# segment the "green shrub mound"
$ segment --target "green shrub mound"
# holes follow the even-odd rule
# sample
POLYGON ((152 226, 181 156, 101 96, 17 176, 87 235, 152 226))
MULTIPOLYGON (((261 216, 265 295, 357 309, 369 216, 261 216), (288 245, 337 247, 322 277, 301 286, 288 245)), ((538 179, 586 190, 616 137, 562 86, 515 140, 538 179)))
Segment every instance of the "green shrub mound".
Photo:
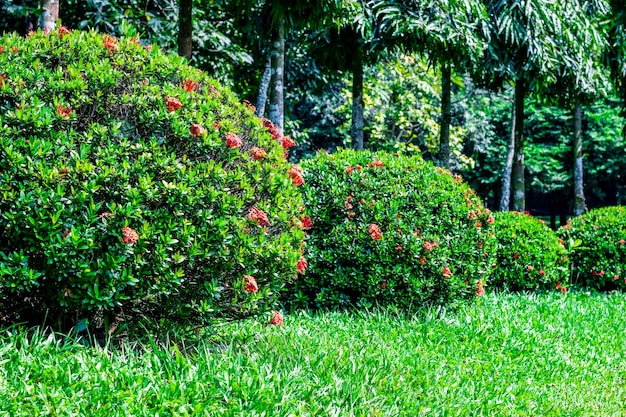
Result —
POLYGON ((341 150, 331 155, 320 153, 312 159, 302 163, 306 185, 302 188, 306 207, 312 221, 305 250, 310 264, 308 270, 295 282, 291 302, 298 306, 314 308, 340 308, 354 306, 366 308, 373 305, 391 305, 401 308, 418 308, 429 305, 453 306, 483 293, 483 284, 490 270, 493 239, 491 228, 493 218, 477 196, 461 179, 416 157, 341 150))
POLYGON ((237 102, 233 95, 203 73, 186 65, 181 58, 166 54, 129 37, 120 39, 96 33, 70 32, 63 28, 52 34, 35 33, 25 39, 9 34, 0 39, 0 320, 34 322, 44 318, 67 324, 75 320, 144 316, 180 321, 203 321, 218 318, 238 318, 273 307, 282 288, 294 278, 304 236, 296 220, 301 218, 302 197, 293 182, 294 170, 285 159, 285 151, 273 126, 254 117, 251 107, 237 102))
POLYGON ((594 209, 580 216, 569 219, 567 224, 561 227, 557 232, 562 239, 573 248, 571 256, 573 266, 572 279, 573 283, 592 289, 603 290, 626 289, 626 206, 614 206, 594 209))
POLYGON ((566 283, 569 279, 569 260, 565 248, 554 231, 547 226, 540 220, 530 215, 517 212, 498 212, 493 214, 495 218, 494 229, 497 242, 496 257, 496 265, 490 280, 490 284, 495 287, 513 291, 521 291, 543 289, 554 289, 557 285, 563 292, 567 288, 566 283))

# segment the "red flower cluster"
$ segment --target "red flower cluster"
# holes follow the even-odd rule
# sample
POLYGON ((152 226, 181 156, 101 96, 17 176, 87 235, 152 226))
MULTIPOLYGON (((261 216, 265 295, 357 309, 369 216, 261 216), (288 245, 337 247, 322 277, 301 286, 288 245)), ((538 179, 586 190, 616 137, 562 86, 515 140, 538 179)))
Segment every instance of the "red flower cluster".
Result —
POLYGON ((372 162, 368 163, 367 167, 371 168, 372 167, 377 168, 381 168, 384 166, 384 162, 379 160, 373 160, 372 162))
POLYGON ((278 140, 283 136, 282 132, 268 119, 264 118, 262 119, 263 127, 267 130, 268 130, 271 135, 273 139, 278 140))
POLYGON ((296 266, 298 273, 302 274, 306 273, 305 272, 308 267, 308 263, 305 259, 304 257, 300 257, 298 261, 297 262, 296 266))
POLYGON ((258 291, 258 286, 257 282, 253 276, 249 275, 244 275, 244 281, 245 281, 244 285, 244 289, 246 292, 253 293, 257 293, 258 291))
POLYGON ((477 228, 481 228, 483 225, 484 224, 480 221, 476 221, 475 223, 475 227, 477 228))
POLYGON ((292 180, 293 185, 297 187, 302 185, 304 184, 303 173, 302 168, 297 165, 294 164, 290 170, 288 170, 288 174, 289 174, 292 180))
POLYGON ((555 286, 556 286, 556 289, 558 289, 562 292, 564 293, 567 292, 567 287, 563 285, 559 282, 557 282, 555 286))
POLYGON ((194 123, 191 123, 190 134, 195 137, 205 136, 207 133, 207 131, 202 125, 194 123))
POLYGON ((481 297, 484 296, 485 292, 483 283, 480 280, 476 285, 476 295, 477 297, 481 297))
POLYGON ((0 55, 2 55, 6 50, 7 49, 2 46, 0 46, 0 55))
POLYGON ((310 229, 313 225, 313 223, 311 219, 308 215, 304 215, 301 219, 295 219, 295 226, 301 229, 306 230, 310 229))
POLYGON ((258 225, 263 227, 271 225, 270 224, 267 214, 263 211, 255 207, 253 207, 248 211, 248 216, 249 220, 254 221, 256 221, 258 225))
POLYGON ((164 100, 165 104, 167 105, 168 111, 175 111, 178 109, 183 106, 183 105, 178 98, 172 97, 166 97, 164 100))
POLYGON ((372 239, 376 241, 377 240, 381 240, 382 236, 381 230, 379 226, 375 224, 370 224, 368 227, 368 231, 372 239))
POLYGON ((270 324, 273 325, 280 326, 284 325, 283 317, 281 312, 277 311, 273 311, 272 316, 272 317, 270 320, 270 324))
POLYGON ((252 147, 250 151, 251 151, 254 160, 261 160, 267 158, 268 156, 267 152, 262 148, 256 147, 252 147))
POLYGON ((404 249, 403 248, 399 243, 395 248, 396 251, 400 252, 404 249))
POLYGON ((74 112, 73 109, 64 106, 59 104, 56 108, 56 111, 59 116, 65 119, 68 119, 70 115, 74 112))
POLYGON ((133 244, 137 242, 138 240, 138 235, 136 231, 129 227, 125 227, 122 229, 123 239, 124 243, 129 244, 133 244))
POLYGON ((619 241, 620 246, 621 245, 622 245, 626 244, 626 240, 622 239, 619 241))
POLYGON ((490 215, 488 219, 487 218, 487 223, 491 225, 492 224, 495 222, 495 219, 493 215, 490 215))
POLYGON ((59 39, 63 39, 64 36, 71 33, 69 29, 64 26, 59 26, 57 32, 59 39))
POLYGON ((477 216, 474 210, 471 210, 469 213, 468 218, 471 220, 476 219, 477 216))
POLYGON ((278 140, 283 148, 287 150, 295 146, 296 146, 296 142, 290 137, 285 136, 278 140))
POLYGON ((349 195, 346 199, 344 203, 344 205, 347 210, 351 210, 353 207, 353 205, 351 203, 352 199, 353 201, 353 196, 351 195, 349 195))
POLYGON ((428 251, 432 251, 435 247, 439 247, 439 243, 437 242, 433 242, 425 241, 423 245, 425 250, 428 251))
POLYGON ((103 38, 103 42, 106 49, 108 50, 110 54, 119 50, 119 47, 117 39, 109 35, 105 35, 103 38))
POLYGON ((421 265, 425 265, 427 263, 427 259, 424 257, 420 257, 418 260, 419 264, 421 265))
POLYGON ((182 86, 185 91, 190 92, 195 91, 198 87, 198 83, 190 79, 183 80, 182 85, 182 86))
POLYGON ((591 272, 592 275, 597 276, 604 276, 606 271, 602 270, 599 272, 598 272, 594 270, 594 271, 591 272))
POLYGON ((231 132, 227 132, 225 136, 226 140, 226 146, 230 148, 234 148, 241 147, 243 143, 240 137, 234 133, 231 132))
POLYGON ((444 265, 442 273, 444 278, 449 278, 453 275, 449 267, 444 265))

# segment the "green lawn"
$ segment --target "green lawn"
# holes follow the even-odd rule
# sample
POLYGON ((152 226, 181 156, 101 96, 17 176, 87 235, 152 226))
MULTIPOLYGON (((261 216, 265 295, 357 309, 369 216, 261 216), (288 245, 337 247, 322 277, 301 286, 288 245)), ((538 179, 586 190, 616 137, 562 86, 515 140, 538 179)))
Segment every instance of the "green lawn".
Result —
POLYGON ((51 338, 24 333, 9 335, 6 330, 0 338, 0 415, 21 416, 61 415, 102 416, 140 415, 297 416, 626 416, 626 295, 547 294, 538 296, 490 295, 456 313, 430 314, 420 318, 399 318, 389 313, 353 315, 336 313, 314 316, 305 314, 285 317, 285 327, 266 326, 250 321, 220 329, 227 336, 222 344, 208 343, 199 347, 196 354, 181 354, 175 346, 161 349, 141 348, 106 351, 73 344, 62 346, 51 338))

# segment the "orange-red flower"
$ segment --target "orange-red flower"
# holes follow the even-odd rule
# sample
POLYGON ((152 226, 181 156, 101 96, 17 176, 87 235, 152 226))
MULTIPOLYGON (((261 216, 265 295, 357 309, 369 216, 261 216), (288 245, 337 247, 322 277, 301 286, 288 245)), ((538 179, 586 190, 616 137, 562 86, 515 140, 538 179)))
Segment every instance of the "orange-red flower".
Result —
POLYGON ((65 119, 68 119, 70 115, 74 112, 70 107, 66 107, 62 105, 58 104, 56 108, 56 111, 59 116, 65 119))
POLYGON ((475 227, 477 228, 481 228, 483 225, 481 221, 476 221, 475 223, 475 227))
POLYGON ((221 122, 219 121, 214 121, 213 125, 213 129, 215 130, 219 130, 221 127, 221 122))
POLYGON ((257 293, 258 291, 258 285, 256 280, 253 276, 249 275, 244 275, 244 282, 245 280, 244 289, 245 291, 251 293, 257 293))
POLYGON ((621 245, 622 245, 626 244, 626 240, 622 239, 619 241, 620 246, 621 245))
POLYGON ((353 196, 351 195, 349 195, 346 199, 344 203, 344 205, 347 210, 351 210, 353 207, 353 205, 351 203, 352 199, 353 201, 353 196))
POLYGON ((293 165, 292 167, 288 172, 292 180, 293 185, 297 187, 302 185, 304 184, 303 173, 302 169, 298 166, 297 165, 293 165))
POLYGON ((400 252, 404 249, 403 248, 399 243, 395 248, 396 251, 400 252))
POLYGON ((198 87, 198 83, 190 79, 186 79, 182 81, 182 86, 185 91, 190 92, 195 91, 198 87))
POLYGON ((526 266, 529 271, 533 271, 534 269, 535 268, 531 265, 528 265, 526 266))
POLYGON ((379 226, 375 224, 370 224, 368 227, 368 231, 370 235, 373 240, 379 240, 383 237, 382 236, 381 230, 379 226))
POLYGON ((477 216, 474 210, 470 210, 468 218, 472 220, 476 218, 477 216))
POLYGON ((270 320, 270 324, 273 325, 280 326, 284 325, 283 317, 281 312, 279 311, 273 311, 272 316, 272 317, 270 320))
POLYGON ((202 125, 194 123, 191 123, 190 134, 195 137, 205 136, 207 133, 207 131, 202 125))
POLYGON ((368 163, 367 167, 369 167, 380 168, 384 166, 384 162, 376 159, 369 163, 368 163))
POLYGON ((271 135, 273 139, 278 140, 283 136, 282 132, 268 119, 264 118, 262 119, 263 127, 267 130, 268 130, 271 135))
POLYGON ((124 227, 122 230, 123 239, 124 243, 129 244, 133 244, 137 242, 138 240, 138 235, 136 231, 129 227, 124 227))
POLYGON ((419 264, 421 265, 425 265, 427 263, 427 259, 424 257, 420 257, 418 260, 419 264))
POLYGON ((540 276, 544 276, 545 275, 545 271, 542 269, 540 269, 539 272, 538 272, 540 276))
POLYGON ((487 223, 489 224, 493 224, 495 221, 495 219, 493 215, 490 215, 488 219, 487 218, 487 223))
POLYGON ((387 282, 385 281, 383 281, 380 286, 382 288, 380 289, 385 289, 387 286, 387 282))
POLYGON ((57 32, 59 39, 63 39, 64 36, 71 33, 69 29, 64 26, 60 25, 57 31, 57 32))
POLYGON ((227 132, 225 136, 226 140, 226 146, 230 148, 234 148, 241 147, 243 143, 242 142, 241 138, 236 134, 231 132, 227 132))
POLYGON ((306 230, 311 228, 313 227, 313 223, 311 218, 307 215, 306 215, 302 217, 301 222, 301 228, 306 230))
POLYGON ((183 106, 183 105, 178 98, 172 97, 166 97, 164 100, 165 104, 167 105, 168 111, 175 111, 178 109, 183 106))
POLYGON ((424 241, 424 243, 423 245, 425 250, 428 251, 432 251, 435 247, 439 247, 439 243, 438 242, 434 242, 424 241))
POLYGON ((257 147, 252 147, 250 151, 251 151, 254 160, 261 160, 267 158, 268 156, 267 152, 263 148, 257 147))
POLYGON ((482 282, 480 280, 476 285, 476 296, 478 297, 482 297, 485 293, 484 287, 482 282))
POLYGON ((299 273, 303 274, 306 270, 308 267, 308 263, 304 257, 300 257, 296 265, 298 273, 299 273))
POLYGON ((112 53, 119 50, 119 47, 117 39, 109 35, 105 35, 103 38, 103 42, 105 47, 110 52, 108 53, 112 53))
POLYGON ((289 149, 292 147, 296 146, 296 142, 290 137, 284 136, 286 137, 282 137, 279 141, 283 148, 285 149, 289 149))
POLYGON ((269 226, 270 224, 267 214, 263 211, 255 207, 253 207, 248 211, 248 216, 249 220, 254 221, 256 221, 258 225, 263 227, 265 226, 269 226))
POLYGON ((354 168, 353 166, 348 166, 345 170, 345 171, 347 174, 351 174, 353 172, 354 168))
POLYGON ((449 267, 444 265, 442 273, 444 278, 449 278, 453 275, 449 267))

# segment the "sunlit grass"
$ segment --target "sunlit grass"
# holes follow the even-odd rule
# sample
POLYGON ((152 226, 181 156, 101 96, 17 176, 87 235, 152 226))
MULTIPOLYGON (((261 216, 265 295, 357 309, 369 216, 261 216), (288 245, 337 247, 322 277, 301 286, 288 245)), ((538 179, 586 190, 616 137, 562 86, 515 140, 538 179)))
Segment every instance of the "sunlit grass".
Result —
POLYGON ((203 343, 192 353, 182 353, 176 345, 158 348, 153 345, 111 350, 87 348, 75 343, 62 345, 54 338, 22 331, 0 337, 0 414, 13 416, 68 415, 111 416, 126 415, 333 416, 626 416, 626 295, 547 294, 538 296, 491 295, 455 313, 430 313, 418 318, 399 317, 387 312, 360 314, 330 313, 313 316, 305 313, 285 317, 285 327, 266 326, 255 322, 245 322, 222 328, 222 343, 203 343))

